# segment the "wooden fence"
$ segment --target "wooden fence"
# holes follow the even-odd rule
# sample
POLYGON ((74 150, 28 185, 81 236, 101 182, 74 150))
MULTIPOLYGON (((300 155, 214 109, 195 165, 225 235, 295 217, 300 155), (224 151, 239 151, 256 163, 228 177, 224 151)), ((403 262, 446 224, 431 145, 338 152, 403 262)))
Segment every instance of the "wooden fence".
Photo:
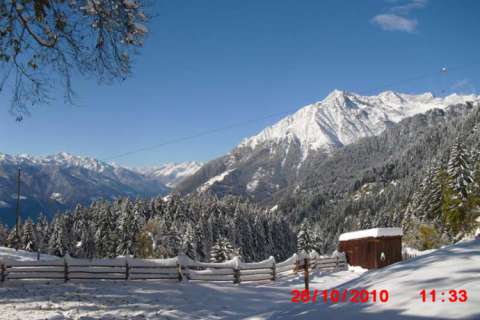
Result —
POLYGON ((72 280, 172 280, 181 281, 185 279, 192 281, 216 281, 236 283, 258 281, 273 281, 303 272, 308 276, 308 272, 313 270, 326 271, 344 270, 347 266, 345 255, 335 255, 330 257, 320 256, 301 256, 294 254, 291 258, 277 264, 273 257, 260 262, 248 263, 242 262, 237 258, 221 263, 208 263, 195 261, 185 256, 181 256, 168 259, 135 259, 131 258, 97 259, 91 260, 66 257, 62 259, 43 261, 0 261, 0 281, 15 280, 62 280, 66 282, 72 280))

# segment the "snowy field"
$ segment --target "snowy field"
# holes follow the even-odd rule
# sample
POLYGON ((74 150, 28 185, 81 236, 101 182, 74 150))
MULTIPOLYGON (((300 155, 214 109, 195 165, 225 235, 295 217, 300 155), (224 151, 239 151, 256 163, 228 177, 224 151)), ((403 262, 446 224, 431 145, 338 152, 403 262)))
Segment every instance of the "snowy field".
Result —
MULTIPOLYGON (((37 253, 34 253, 21 250, 16 250, 11 248, 1 247, 0 248, 0 261, 5 260, 28 261, 37 260, 37 253)), ((45 254, 41 254, 40 256, 40 260, 55 260, 59 258, 57 257, 45 254)))
POLYGON ((232 285, 234 284, 138 281, 61 283, 6 282, 0 289, 0 319, 187 319, 390 319, 480 319, 480 241, 476 240, 444 248, 423 256, 379 270, 364 273, 356 267, 353 271, 346 271, 314 275, 310 289, 346 288, 389 290, 390 300, 383 304, 379 303, 355 304, 351 303, 327 304, 320 302, 305 304, 290 303, 292 289, 302 289, 304 279, 300 277, 274 283, 232 285), (468 301, 464 303, 421 302, 420 290, 433 288, 439 290, 464 289, 468 291, 468 301))

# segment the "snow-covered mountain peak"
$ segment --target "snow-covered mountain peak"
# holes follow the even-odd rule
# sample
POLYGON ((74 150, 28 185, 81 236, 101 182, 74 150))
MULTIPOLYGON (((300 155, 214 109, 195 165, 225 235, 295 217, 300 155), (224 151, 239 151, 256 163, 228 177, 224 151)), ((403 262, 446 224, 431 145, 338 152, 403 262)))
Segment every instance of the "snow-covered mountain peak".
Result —
POLYGON ((343 98, 347 95, 348 95, 348 92, 341 90, 335 89, 329 94, 327 96, 324 100, 325 101, 331 101, 343 98))
POLYGON ((39 158, 40 161, 48 163, 53 163, 64 166, 73 167, 82 167, 86 169, 91 170, 98 172, 102 172, 107 169, 113 169, 114 167, 108 164, 91 157, 83 156, 78 156, 65 152, 59 152, 59 153, 41 158, 39 158))
POLYGON ((158 178, 169 187, 173 187, 175 186, 184 179, 194 174, 202 167, 203 163, 202 163, 196 161, 177 163, 168 163, 160 166, 146 167, 135 169, 145 175, 154 177, 158 178))
POLYGON ((248 147, 252 149, 261 144, 277 144, 281 142, 291 143, 295 142, 300 144, 305 157, 310 150, 324 150, 328 152, 338 147, 355 142, 361 138, 380 134, 383 130, 405 118, 436 108, 445 108, 449 105, 480 100, 479 96, 473 95, 461 95, 455 94, 445 97, 436 97, 431 93, 427 93, 415 95, 399 93, 392 91, 386 91, 374 96, 366 96, 339 90, 334 90, 322 101, 303 107, 295 113, 266 128, 258 134, 242 141, 238 147, 248 147))
POLYGON ((34 166, 38 165, 45 166, 75 167, 85 168, 85 169, 101 173, 107 170, 114 171, 112 170, 122 169, 121 167, 115 166, 90 157, 73 155, 66 152, 60 152, 52 155, 42 156, 33 156, 26 154, 21 154, 12 156, 7 154, 0 154, 0 162, 8 162, 16 165, 23 166, 27 165, 34 166))

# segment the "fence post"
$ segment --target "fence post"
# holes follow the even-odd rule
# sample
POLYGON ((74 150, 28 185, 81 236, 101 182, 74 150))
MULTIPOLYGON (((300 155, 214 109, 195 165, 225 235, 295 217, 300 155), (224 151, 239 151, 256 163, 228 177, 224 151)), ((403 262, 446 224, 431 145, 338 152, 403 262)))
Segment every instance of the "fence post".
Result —
POLYGON ((276 263, 274 259, 272 266, 272 281, 276 281, 276 263))
POLYGON ((336 256, 336 271, 338 271, 339 267, 339 258, 337 254, 336 256))
POLYGON ((129 264, 128 263, 128 259, 126 259, 126 263, 125 268, 126 266, 125 280, 129 280, 130 272, 129 264))
POLYGON ((241 281, 240 276, 240 271, 238 267, 236 267, 233 269, 234 275, 234 279, 233 283, 236 284, 240 284, 241 281))
POLYGON ((182 280, 181 265, 177 262, 176 266, 178 281, 181 282, 182 280))
POLYGON ((6 269, 4 264, 2 262, 0 269, 1 267, 1 270, 0 279, 2 283, 5 281, 5 273, 6 269))
POLYGON ((64 258, 64 282, 68 282, 69 281, 69 277, 68 276, 69 270, 67 260, 68 259, 64 258))
POLYGON ((309 290, 309 267, 308 262, 309 264, 308 258, 304 258, 304 276, 305 290, 309 290))

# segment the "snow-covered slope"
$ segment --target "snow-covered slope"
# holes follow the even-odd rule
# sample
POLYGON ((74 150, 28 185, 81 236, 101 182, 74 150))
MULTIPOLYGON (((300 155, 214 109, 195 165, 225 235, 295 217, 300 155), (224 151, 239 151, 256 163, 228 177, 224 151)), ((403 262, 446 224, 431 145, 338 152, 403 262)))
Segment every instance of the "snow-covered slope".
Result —
POLYGON ((33 282, 27 283, 6 282, 0 289, 0 319, 180 319, 184 320, 203 319, 256 319, 261 320, 294 319, 303 320, 316 319, 402 320, 411 319, 480 319, 480 282, 478 276, 480 261, 480 241, 474 241, 444 248, 418 258, 395 264, 385 268, 364 273, 358 268, 332 273, 313 272, 309 289, 320 291, 316 303, 292 303, 292 289, 302 290, 304 285, 301 273, 295 278, 281 278, 275 282, 234 284, 230 283, 217 283, 157 281, 89 281, 47 284, 33 282), (346 289, 377 291, 377 302, 354 303, 348 302, 333 304, 323 302, 322 291, 337 288, 342 292, 346 289), (441 299, 449 299, 448 290, 467 290, 468 298, 467 302, 442 302, 441 299), (420 291, 437 289, 437 302, 421 302, 420 291), (389 301, 381 304, 378 297, 380 290, 389 290, 389 301), (447 296, 442 297, 441 291, 447 292, 447 296))
POLYGON ((335 90, 322 101, 309 105, 253 136, 244 140, 228 154, 205 164, 197 173, 181 182, 177 187, 178 192, 185 193, 208 190, 220 196, 231 194, 246 196, 262 201, 271 197, 287 186, 296 184, 306 175, 311 173, 311 165, 313 159, 324 159, 343 146, 357 143, 360 139, 379 135, 387 129, 394 127, 401 121, 434 109, 445 109, 449 106, 471 102, 476 105, 480 100, 480 96, 472 95, 452 95, 445 97, 435 97, 430 93, 415 95, 387 91, 374 96, 363 96, 353 93, 335 90))
POLYGON ((169 187, 174 187, 183 180, 188 177, 196 173, 200 169, 203 164, 199 162, 193 161, 192 162, 174 163, 168 163, 164 165, 160 166, 138 168, 137 171, 138 171, 148 176, 155 177, 159 179, 163 183, 169 187))
POLYGON ((383 92, 375 96, 362 96, 358 94, 338 90, 334 90, 324 100, 304 107, 292 115, 265 129, 255 136, 246 139, 238 146, 254 148, 261 143, 276 143, 284 141, 299 141, 305 155, 310 150, 322 149, 329 151, 337 147, 352 143, 361 138, 379 134, 389 126, 415 114, 423 113, 434 108, 444 108, 450 105, 479 100, 479 96, 471 95, 460 95, 454 94, 446 97, 436 98, 430 93, 418 95, 403 94, 390 91, 383 92))
MULTIPOLYGON (((37 253, 25 251, 23 250, 17 250, 0 246, 0 262, 3 261, 32 261, 37 260, 37 253)), ((41 254, 40 256, 40 260, 54 260, 59 258, 57 257, 45 254, 41 254)))
POLYGON ((353 280, 345 283, 338 288, 341 292, 345 289, 365 289, 369 291, 376 290, 387 290, 389 294, 389 299, 387 303, 341 303, 327 306, 316 304, 298 305, 279 313, 273 318, 288 319, 394 319, 480 319, 480 282, 479 278, 480 254, 480 240, 476 240, 449 246, 411 260, 404 261, 381 269, 368 272, 353 280), (420 294, 422 290, 430 291, 436 289, 436 301, 432 303, 430 295, 427 302, 422 302, 420 294), (458 302, 460 296, 459 290, 466 290, 468 300, 464 302, 458 302), (456 290, 457 294, 456 302, 450 302, 449 298, 454 298, 454 293, 450 294, 449 290, 456 290))

